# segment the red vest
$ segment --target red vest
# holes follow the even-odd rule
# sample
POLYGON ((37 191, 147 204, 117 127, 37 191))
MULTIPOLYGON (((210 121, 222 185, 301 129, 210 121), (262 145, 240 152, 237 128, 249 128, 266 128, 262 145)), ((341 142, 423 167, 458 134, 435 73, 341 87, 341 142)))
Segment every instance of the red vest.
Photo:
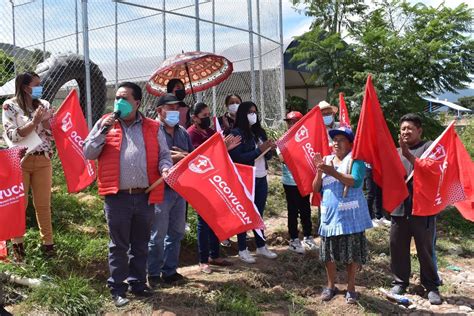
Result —
MULTIPOLYGON (((119 122, 116 122, 111 130, 107 133, 104 147, 98 159, 98 189, 99 195, 108 195, 115 194, 119 191, 120 171, 120 152, 122 141, 122 129, 119 122)), ((142 125, 142 129, 145 146, 147 167, 148 180, 150 185, 160 178, 159 165, 159 154, 160 148, 157 136, 160 127, 159 123, 148 118, 143 117, 142 125)), ((162 183, 149 193, 149 204, 160 203, 163 201, 164 189, 164 184, 162 183)))

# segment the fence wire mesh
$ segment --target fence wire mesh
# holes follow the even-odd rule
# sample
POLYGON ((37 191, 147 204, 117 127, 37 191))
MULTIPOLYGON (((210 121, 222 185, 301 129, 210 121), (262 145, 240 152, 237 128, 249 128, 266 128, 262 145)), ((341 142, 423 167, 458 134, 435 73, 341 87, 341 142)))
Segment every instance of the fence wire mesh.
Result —
MULTIPOLYGON (((71 89, 78 88, 84 113, 87 114, 86 93, 88 88, 91 95, 92 122, 96 121, 105 111, 112 109, 116 84, 125 81, 132 81, 144 87, 154 70, 160 66, 164 59, 182 52, 198 50, 217 53, 224 56, 234 63, 234 72, 228 79, 214 88, 204 91, 200 97, 218 115, 225 111, 224 99, 227 94, 238 94, 245 100, 252 100, 258 105, 267 126, 277 125, 283 114, 281 63, 279 0, 116 0, 87 1, 75 0, 0 0, 0 98, 4 98, 14 93, 14 76, 25 71, 35 71, 40 74, 45 93, 44 97, 55 106, 59 105, 71 89), (89 55, 91 82, 87 85, 85 71, 85 57, 89 55), (87 21, 87 29, 89 49, 84 51, 84 26, 83 21, 87 21), (87 5, 87 15, 83 9, 87 5)), ((155 98, 144 90, 143 111, 152 116, 155 98)), ((186 100, 189 105, 193 102, 189 95, 186 100)))

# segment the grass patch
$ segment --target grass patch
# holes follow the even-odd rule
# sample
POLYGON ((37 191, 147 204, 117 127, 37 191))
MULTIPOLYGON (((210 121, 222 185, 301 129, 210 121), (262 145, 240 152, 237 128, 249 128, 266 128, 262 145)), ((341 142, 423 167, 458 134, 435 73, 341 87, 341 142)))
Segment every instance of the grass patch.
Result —
POLYGON ((265 211, 265 215, 272 216, 277 216, 283 213, 286 213, 287 211, 286 199, 282 183, 280 177, 268 177, 268 194, 266 206, 265 211))
POLYGON ((225 286, 220 290, 219 290, 215 298, 216 312, 222 313, 220 312, 228 313, 234 315, 259 315, 259 310, 255 301, 254 301, 250 292, 234 284, 230 284, 225 286))
POLYGON ((74 276, 70 276, 67 280, 58 280, 57 282, 40 287, 34 290, 30 295, 26 303, 30 307, 34 308, 37 303, 41 302, 41 306, 47 308, 49 311, 64 315, 81 315, 94 314, 99 310, 103 297, 90 286, 90 280, 74 276))

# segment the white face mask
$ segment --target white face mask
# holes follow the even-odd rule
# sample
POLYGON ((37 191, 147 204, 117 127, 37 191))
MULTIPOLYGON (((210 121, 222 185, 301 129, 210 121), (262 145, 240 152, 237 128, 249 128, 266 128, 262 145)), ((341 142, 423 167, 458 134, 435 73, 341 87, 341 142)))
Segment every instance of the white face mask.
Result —
POLYGON ((228 107, 228 109, 229 113, 234 114, 236 113, 240 104, 236 103, 232 103, 234 104, 230 104, 228 107))
POLYGON ((251 113, 247 114, 247 116, 250 126, 254 125, 257 121, 257 114, 255 113, 251 113))

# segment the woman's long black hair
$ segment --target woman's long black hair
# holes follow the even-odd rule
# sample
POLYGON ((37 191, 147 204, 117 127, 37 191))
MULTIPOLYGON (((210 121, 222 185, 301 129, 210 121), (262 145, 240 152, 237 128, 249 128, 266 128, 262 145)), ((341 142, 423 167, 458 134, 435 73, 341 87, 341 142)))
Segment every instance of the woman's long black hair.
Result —
POLYGON ((266 140, 266 131, 262 128, 258 114, 258 109, 255 103, 249 101, 245 101, 240 104, 236 116, 235 127, 236 127, 243 131, 244 137, 245 139, 249 139, 253 137, 256 139, 259 137, 264 137, 266 140), (252 105, 256 108, 257 112, 257 122, 252 126, 250 126, 247 116, 252 105))

